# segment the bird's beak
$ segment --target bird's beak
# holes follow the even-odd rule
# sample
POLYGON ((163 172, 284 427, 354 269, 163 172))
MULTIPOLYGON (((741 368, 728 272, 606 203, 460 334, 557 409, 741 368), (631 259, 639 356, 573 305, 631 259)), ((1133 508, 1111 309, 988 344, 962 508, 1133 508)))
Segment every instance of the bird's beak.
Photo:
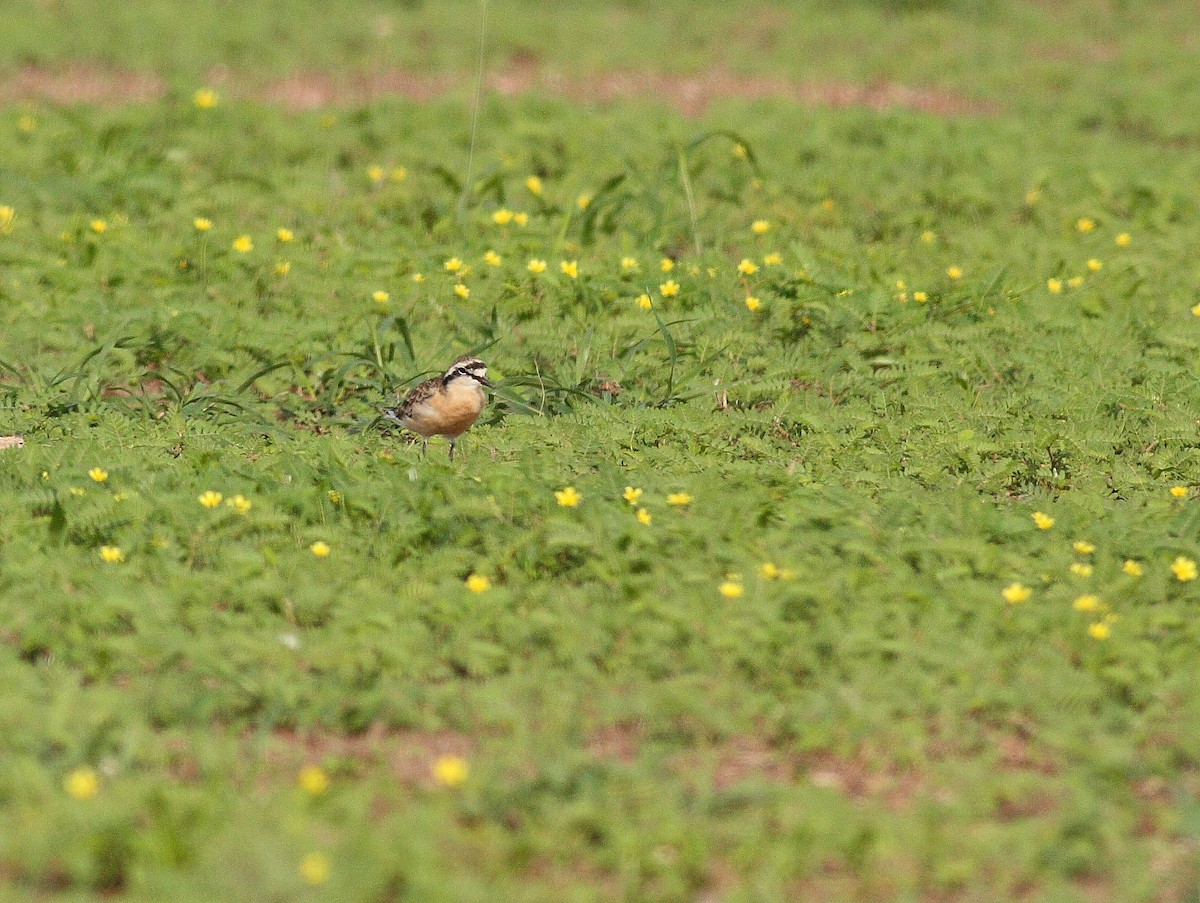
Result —
POLYGON ((478 377, 478 381, 488 388, 494 388, 493 384, 490 380, 485 377, 478 377))
POLYGON ((382 411, 382 416, 386 419, 398 423, 400 422, 395 409, 393 408, 389 408, 382 411))

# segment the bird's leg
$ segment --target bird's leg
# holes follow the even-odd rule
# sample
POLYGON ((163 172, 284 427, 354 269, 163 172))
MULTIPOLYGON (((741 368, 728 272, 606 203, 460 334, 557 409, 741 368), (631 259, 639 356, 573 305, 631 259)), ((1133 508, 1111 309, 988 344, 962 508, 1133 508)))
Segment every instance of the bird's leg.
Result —
POLYGON ((455 449, 456 445, 456 439, 451 439, 450 443, 449 458, 450 462, 454 460, 455 449))
POLYGON ((423 458, 427 456, 428 437, 423 437, 422 446, 422 456, 423 458))

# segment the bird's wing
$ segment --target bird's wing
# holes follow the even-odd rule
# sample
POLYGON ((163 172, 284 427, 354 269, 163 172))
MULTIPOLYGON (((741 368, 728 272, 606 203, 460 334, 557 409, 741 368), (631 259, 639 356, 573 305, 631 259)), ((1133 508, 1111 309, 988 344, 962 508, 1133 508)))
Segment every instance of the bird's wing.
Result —
POLYGON ((441 388, 441 378, 435 378, 417 385, 409 391, 397 410, 397 416, 402 419, 409 415, 418 406, 428 401, 441 388))

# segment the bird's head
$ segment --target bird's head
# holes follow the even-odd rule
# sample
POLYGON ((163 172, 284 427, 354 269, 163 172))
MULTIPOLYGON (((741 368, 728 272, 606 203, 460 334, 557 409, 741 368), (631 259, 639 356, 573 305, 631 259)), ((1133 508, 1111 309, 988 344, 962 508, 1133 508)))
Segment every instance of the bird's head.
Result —
POLYGON ((478 358, 471 356, 465 356, 455 361, 448 369, 442 379, 443 385, 447 386, 457 379, 470 379, 485 387, 492 388, 493 384, 487 379, 487 365, 478 358))

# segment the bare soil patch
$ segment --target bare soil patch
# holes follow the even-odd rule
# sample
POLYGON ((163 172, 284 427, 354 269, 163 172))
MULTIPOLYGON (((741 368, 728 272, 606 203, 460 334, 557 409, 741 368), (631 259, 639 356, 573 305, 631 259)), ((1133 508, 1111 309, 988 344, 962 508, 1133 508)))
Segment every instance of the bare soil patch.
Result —
MULTIPOLYGON (((997 111, 994 104, 948 91, 881 81, 864 84, 806 81, 771 76, 745 75, 718 68, 690 75, 628 70, 577 76, 546 69, 529 59, 517 59, 484 75, 484 91, 501 96, 538 95, 562 97, 583 104, 608 104, 628 100, 652 100, 670 105, 686 116, 700 116, 716 102, 731 100, 785 99, 806 106, 908 109, 944 116, 983 115, 997 111)), ((262 83, 222 69, 211 72, 207 82, 230 96, 256 100, 294 111, 356 106, 395 97, 424 102, 473 90, 475 78, 469 73, 432 73, 401 69, 335 75, 327 72, 300 72, 262 83)), ((46 102, 56 104, 91 104, 107 106, 154 101, 166 95, 168 85, 155 74, 80 62, 57 67, 28 66, 0 75, 0 103, 46 102)))
POLYGON ((433 786, 432 767, 438 758, 445 756, 469 757, 476 744, 466 735, 453 731, 389 730, 378 724, 360 734, 347 734, 321 730, 306 731, 280 730, 274 733, 263 755, 267 763, 274 767, 295 769, 306 764, 320 764, 339 759, 350 760, 364 766, 385 768, 400 782, 411 785, 433 786))
POLYGON ((0 104, 36 101, 65 105, 76 104, 90 104, 107 106, 131 103, 143 103, 158 99, 166 93, 165 83, 153 74, 80 62, 52 68, 26 66, 14 72, 0 73, 0 104))

